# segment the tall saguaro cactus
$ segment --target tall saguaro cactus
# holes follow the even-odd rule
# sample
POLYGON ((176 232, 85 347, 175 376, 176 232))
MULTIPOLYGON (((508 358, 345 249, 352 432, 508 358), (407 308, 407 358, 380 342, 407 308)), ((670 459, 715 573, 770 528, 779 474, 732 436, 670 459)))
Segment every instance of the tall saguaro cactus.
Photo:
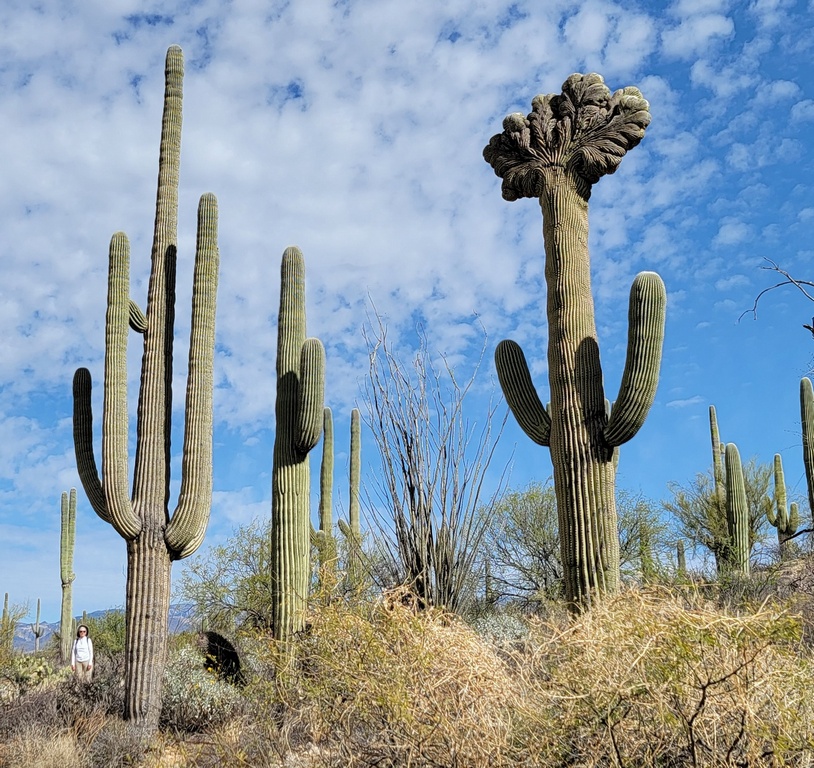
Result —
POLYGON ((212 413, 215 310, 219 259, 217 244, 217 200, 209 193, 200 198, 193 282, 192 312, 180 496, 173 514, 169 514, 172 356, 175 307, 178 189, 182 111, 183 55, 179 46, 168 49, 151 273, 145 314, 130 298, 128 238, 121 232, 114 235, 110 244, 102 432, 102 477, 98 473, 92 447, 91 381, 89 371, 79 368, 74 378, 74 434, 78 471, 92 507, 127 541, 125 684, 125 718, 147 733, 156 729, 160 712, 162 680, 166 651, 172 562, 192 554, 203 541, 210 514, 212 479, 212 413), (132 496, 128 496, 127 326, 144 336, 132 496))
POLYGON ((336 541, 333 535, 333 477, 334 455, 333 424, 332 410, 326 406, 323 411, 323 436, 322 459, 320 469, 319 530, 311 530, 311 540, 318 552, 320 576, 325 575, 325 571, 335 572, 336 556, 336 541))
POLYGON ((361 420, 360 411, 354 407, 351 413, 350 437, 349 472, 349 498, 348 521, 339 520, 339 527, 346 539, 348 563, 346 580, 348 587, 351 591, 357 591, 361 588, 363 581, 362 544, 360 518, 361 453, 361 420))
POLYGON ((61 496, 61 526, 60 549, 60 576, 62 588, 62 594, 60 628, 60 652, 62 664, 67 664, 70 660, 73 639, 72 624, 72 584, 75 578, 73 570, 73 562, 75 543, 76 505, 76 490, 72 488, 69 493, 63 492, 61 496))
POLYGON ((43 635, 46 629, 40 624, 41 608, 41 600, 39 597, 37 601, 36 619, 34 624, 32 624, 32 633, 35 638, 34 652, 39 652, 40 648, 40 639, 43 635))
POLYGON ((748 575, 750 570, 750 538, 749 511, 741 460, 738 449, 734 443, 728 443, 725 448, 726 490, 726 511, 727 527, 729 535, 729 550, 727 560, 730 569, 737 573, 748 575))
POLYGON ((287 248, 282 257, 280 306, 278 324, 276 422, 272 480, 272 511, 271 546, 273 631, 276 639, 285 641, 293 634, 303 629, 310 574, 310 478, 308 455, 320 439, 323 421, 325 354, 322 343, 317 338, 306 338, 305 285, 305 267, 302 253, 296 248, 287 248))
POLYGON ((799 512, 798 505, 793 502, 788 506, 786 489, 781 454, 775 454, 773 467, 774 471, 774 508, 770 505, 767 509, 767 518, 770 524, 776 528, 777 534, 780 558, 785 559, 790 555, 790 542, 797 530, 799 523, 799 512))
POLYGON ((606 407, 591 288, 588 242, 588 202, 593 184, 606 174, 615 172, 624 154, 640 142, 650 121, 649 105, 637 88, 628 87, 611 94, 599 74, 573 75, 565 81, 562 93, 536 96, 530 115, 511 114, 503 121, 503 133, 493 136, 483 154, 502 181, 503 198, 510 201, 525 197, 538 198, 542 211, 546 264, 550 411, 544 408, 534 388, 522 349, 512 341, 500 341, 494 356, 502 389, 516 420, 533 441, 551 448, 566 596, 572 609, 589 608, 593 595, 618 589, 619 559, 615 489, 614 449, 632 438, 642 425, 655 397, 663 342, 666 295, 662 280, 653 272, 642 272, 634 279, 630 295, 627 357, 619 395, 609 416, 606 407))
POLYGON ((800 400, 804 467, 807 480, 807 487, 809 502, 809 507, 814 521, 814 391, 810 378, 804 377, 800 383, 800 400))

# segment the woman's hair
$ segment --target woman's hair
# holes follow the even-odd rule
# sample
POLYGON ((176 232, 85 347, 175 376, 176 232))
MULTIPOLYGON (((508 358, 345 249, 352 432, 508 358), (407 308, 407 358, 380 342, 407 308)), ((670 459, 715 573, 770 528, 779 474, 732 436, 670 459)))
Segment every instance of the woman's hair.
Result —
POLYGON ((81 629, 85 629, 86 633, 87 636, 89 633, 88 627, 86 625, 82 624, 77 627, 77 632, 76 637, 79 638, 81 629))

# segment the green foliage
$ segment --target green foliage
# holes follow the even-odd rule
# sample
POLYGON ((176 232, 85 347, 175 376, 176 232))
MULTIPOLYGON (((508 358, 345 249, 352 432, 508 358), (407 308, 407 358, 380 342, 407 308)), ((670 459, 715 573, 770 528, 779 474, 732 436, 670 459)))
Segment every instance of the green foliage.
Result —
MULTIPOLYGON (((559 535, 556 495, 552 484, 535 482, 520 490, 510 490, 504 494, 490 515, 483 553, 490 565, 491 589, 496 599, 513 602, 522 608, 540 609, 549 601, 561 597, 563 573, 559 535)), ((660 518, 655 505, 638 495, 620 489, 617 493, 618 533, 620 548, 620 564, 622 575, 628 580, 651 582, 660 578, 666 571, 668 541, 667 526, 660 518)))
POLYGON ((272 629, 272 599, 269 540, 271 523, 256 520, 248 525, 239 527, 224 544, 211 548, 191 559, 177 581, 175 589, 175 601, 193 604, 195 618, 209 629, 231 636, 239 629, 272 629))
MULTIPOLYGON (((727 525, 725 501, 721 507, 720 497, 716 494, 713 473, 699 473, 692 482, 685 485, 673 482, 668 485, 672 499, 662 501, 663 508, 672 515, 680 537, 686 539, 693 547, 699 546, 707 550, 714 557, 717 574, 725 570, 729 536, 727 525)), ((742 467, 748 512, 748 532, 749 552, 764 537, 767 525, 766 513, 772 503, 773 468, 752 458, 742 467)))
POLYGON ((88 626, 88 633, 93 642, 95 655, 105 654, 111 656, 123 653, 125 649, 125 633, 126 617, 124 611, 120 609, 113 609, 104 612, 100 617, 88 617, 84 623, 88 626))

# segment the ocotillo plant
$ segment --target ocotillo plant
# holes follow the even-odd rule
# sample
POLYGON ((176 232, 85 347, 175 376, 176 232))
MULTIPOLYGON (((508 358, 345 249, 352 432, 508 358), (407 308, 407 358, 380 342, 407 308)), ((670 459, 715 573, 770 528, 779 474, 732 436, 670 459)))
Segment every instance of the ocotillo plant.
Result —
POLYGON ((210 513, 212 477, 212 406, 215 308, 219 259, 217 244, 217 201, 210 193, 200 197, 194 274, 182 470, 179 499, 173 514, 169 513, 172 357, 175 308, 178 190, 182 112, 183 54, 176 45, 166 53, 166 78, 151 272, 145 313, 130 299, 128 238, 121 232, 114 235, 110 244, 102 432, 102 478, 98 474, 92 446, 91 378, 87 369, 79 369, 74 378, 74 435, 78 470, 92 507, 127 541, 125 684, 125 717, 146 734, 157 728, 161 704, 162 679, 166 652, 172 562, 192 554, 203 541, 210 513), (128 495, 127 326, 143 336, 143 349, 132 497, 128 495))
POLYGON ((347 555, 347 586, 350 591, 357 591, 361 588, 363 581, 362 544, 360 518, 361 453, 361 418, 359 410, 354 408, 351 413, 350 437, 349 474, 349 497, 348 522, 339 520, 339 527, 346 539, 347 555))
POLYGON ((62 664, 69 664, 73 640, 72 625, 72 586, 75 576, 73 565, 75 542, 76 514, 76 489, 71 488, 70 493, 62 492, 61 499, 60 573, 62 592, 60 627, 60 652, 62 664))
POLYGON ((725 448, 726 490, 726 506, 727 526, 729 534, 729 549, 727 561, 731 571, 745 575, 749 575, 750 565, 750 547, 749 514, 746 491, 740 457, 736 444, 728 443, 725 448))
POLYGON ((40 648, 40 639, 44 633, 45 628, 40 625, 41 605, 41 600, 39 597, 37 601, 36 619, 34 624, 32 624, 32 630, 35 640, 34 651, 38 652, 40 648))
POLYGON ((271 565, 273 633, 276 639, 284 640, 303 629, 310 574, 310 479, 308 456, 319 440, 323 421, 325 353, 322 343, 317 338, 306 338, 305 285, 305 268, 302 253, 296 248, 287 248, 282 257, 280 306, 278 324, 276 419, 272 482, 271 565))
POLYGON ((510 201, 525 197, 538 198, 542 211, 546 264, 550 411, 545 410, 534 388, 522 349, 512 341, 501 341, 495 352, 496 369, 506 399, 519 424, 533 441, 550 448, 554 472, 566 598, 573 611, 590 606, 593 595, 618 589, 619 551, 615 497, 614 448, 631 439, 641 427, 655 397, 663 342, 666 295, 662 280, 653 272, 642 272, 634 279, 630 295, 627 357, 619 395, 609 416, 606 412, 603 379, 594 314, 588 246, 588 202, 593 184, 606 174, 615 172, 625 152, 639 143, 650 120, 649 105, 637 88, 625 88, 611 94, 599 74, 574 74, 565 81, 562 94, 535 97, 530 115, 512 114, 503 120, 503 133, 493 136, 483 154, 502 181, 503 198, 510 201))
POLYGON ((789 509, 787 505, 787 496, 781 454, 774 454, 774 509, 770 505, 767 510, 767 517, 770 524, 776 528, 778 541, 780 559, 786 559, 790 552, 790 542, 797 530, 799 523, 799 512, 797 503, 792 503, 789 509))

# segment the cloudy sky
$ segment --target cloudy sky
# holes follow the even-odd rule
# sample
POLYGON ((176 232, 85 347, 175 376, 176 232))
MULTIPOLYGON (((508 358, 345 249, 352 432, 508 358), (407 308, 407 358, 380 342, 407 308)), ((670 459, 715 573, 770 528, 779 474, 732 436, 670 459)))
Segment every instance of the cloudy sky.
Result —
MULTIPOLYGON (((533 199, 507 203, 481 151, 509 112, 528 112, 535 94, 557 92, 571 72, 601 72, 611 90, 636 84, 650 102, 653 119, 644 139, 592 192, 590 220, 594 292, 605 380, 611 398, 618 389, 626 340, 627 293, 633 275, 646 268, 662 274, 669 300, 663 369, 657 398, 644 429, 622 451, 618 485, 659 500, 671 480, 686 482, 709 465, 708 406, 716 404, 723 439, 766 461, 780 451, 792 491, 804 490, 798 398, 799 378, 810 371, 814 341, 807 330, 814 304, 792 287, 762 297, 756 319, 748 313, 758 293, 778 281, 766 258, 800 279, 812 279, 810 233, 814 224, 812 169, 814 8, 794 0, 639 2, 346 0, 297 2, 5 0, 0 7, 0 318, 5 329, 0 355, 0 588, 16 605, 42 598, 45 621, 59 614, 59 500, 62 490, 78 486, 75 612, 123 605, 125 545, 92 511, 76 475, 71 434, 71 377, 79 365, 102 377, 108 243, 113 232, 124 229, 132 243, 132 295, 144 306, 153 220, 165 53, 171 43, 182 45, 186 62, 179 225, 175 444, 180 446, 197 197, 210 190, 219 198, 221 267, 217 326, 214 501, 207 546, 228 536, 235 526, 270 515, 270 474, 274 428, 276 320, 280 256, 287 245, 300 245, 307 261, 309 334, 321 337, 327 349, 327 399, 336 419, 337 497, 344 493, 349 410, 361 400, 366 363, 362 327, 372 300, 398 343, 408 350, 416 322, 461 375, 470 372, 487 333, 487 352, 467 413, 477 422, 494 383, 491 355, 497 341, 510 336, 523 344, 543 400, 547 399, 545 296, 540 210, 533 199)), ((497 462, 513 461, 513 486, 550 475, 550 459, 509 422, 497 462)), ((130 344, 131 413, 135 407, 140 345, 130 344)), ((377 456, 366 450, 366 475, 376 470, 377 456)))

